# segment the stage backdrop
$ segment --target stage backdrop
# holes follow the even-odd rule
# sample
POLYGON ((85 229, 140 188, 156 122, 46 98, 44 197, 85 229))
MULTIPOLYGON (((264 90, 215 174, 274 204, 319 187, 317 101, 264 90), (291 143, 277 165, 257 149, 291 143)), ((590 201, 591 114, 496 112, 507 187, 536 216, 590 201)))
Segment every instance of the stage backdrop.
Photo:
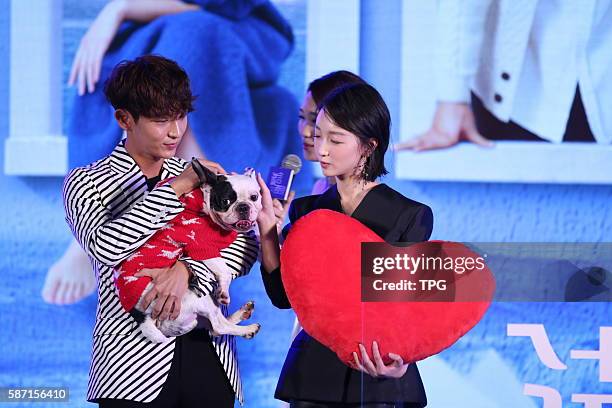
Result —
MULTIPOLYGON (((610 332, 612 309, 608 303, 494 303, 484 319, 453 347, 419 364, 431 407, 593 407, 606 406, 593 401, 612 401, 612 340, 610 332), (579 350, 602 351, 585 353, 579 350)), ((57 306, 44 303, 40 294, 47 269, 62 253, 72 238, 63 217, 60 176, 23 177, 0 174, 0 206, 5 214, 0 229, 0 275, 4 281, 0 288, 0 386, 49 387, 65 386, 70 389, 70 401, 56 406, 77 407, 89 406, 85 401, 92 328, 96 303, 95 294, 72 306, 57 306)), ((605 184, 581 184, 521 183, 474 182, 422 181, 404 169, 400 161, 412 159, 399 154, 390 168, 399 169, 400 177, 392 174, 384 180, 405 195, 432 206, 435 217, 433 238, 466 242, 604 242, 612 240, 612 188, 605 184)), ((403 17, 414 20, 415 16, 401 14, 421 10, 415 1, 335 1, 347 11, 326 18, 356 17, 358 22, 345 20, 347 45, 330 41, 349 56, 349 66, 381 89, 392 110, 394 123, 406 125, 406 104, 402 102, 403 74, 398 69, 405 41, 415 40, 412 26, 403 25, 403 17), (390 27, 399 27, 406 37, 380 38, 387 25, 379 23, 387 20, 390 27)), ((293 312, 276 310, 265 296, 257 265, 248 277, 236 281, 232 288, 233 303, 252 298, 258 304, 254 319, 262 324, 262 330, 253 341, 238 340, 247 407, 277 407, 273 392, 288 345, 293 319, 293 312)), ((324 1, 278 0, 279 9, 293 25, 296 41, 295 49, 283 69, 280 82, 301 100, 305 82, 320 74, 315 67, 328 70, 348 67, 309 63, 306 57, 317 53, 307 39, 321 35, 307 31, 316 28, 325 30, 325 21, 306 18, 320 15, 324 1)), ((105 1, 64 0, 60 26, 63 42, 61 85, 65 83, 78 41, 105 1)), ((10 20, 10 0, 0 0, 0 133, 5 141, 9 136, 10 48, 9 28, 22 22, 10 20)), ((69 115, 73 89, 64 89, 64 118, 69 115)), ((578 156, 578 163, 591 170, 589 156, 578 156)), ((415 131, 429 121, 430 117, 416 117, 415 131)), ((34 99, 47 95, 43 89, 27 97, 34 99)), ((397 139, 409 137, 396 127, 394 133, 397 139)), ((426 25, 429 14, 423 16, 421 29, 434 29, 426 25)), ((6 158, 3 143, 0 165, 3 169, 6 158)), ((436 159, 431 165, 444 167, 444 162, 436 159)), ((30 63, 36 64, 37 56, 32 54, 30 63)))

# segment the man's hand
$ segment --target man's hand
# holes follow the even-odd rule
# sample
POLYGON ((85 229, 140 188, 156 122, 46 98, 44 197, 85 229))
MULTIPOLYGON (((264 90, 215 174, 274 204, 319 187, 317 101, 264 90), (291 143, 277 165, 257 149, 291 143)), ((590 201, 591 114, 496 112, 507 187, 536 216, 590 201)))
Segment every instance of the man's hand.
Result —
MULTIPOLYGON (((191 191, 200 185, 200 181, 199 178, 191 165, 188 165, 182 173, 171 181, 170 184, 179 197, 191 191)), ((226 174, 226 172, 220 164, 212 161, 201 159, 197 159, 201 164, 206 167, 214 173, 219 174, 226 174)))
POLYGON ((176 319, 180 312, 181 304, 181 300, 188 288, 189 272, 187 268, 181 261, 177 261, 171 268, 149 269, 144 269, 134 275, 138 277, 147 276, 152 278, 153 287, 145 296, 142 304, 144 311, 148 308, 152 301, 156 300, 151 317, 160 320, 176 319))
POLYGON ((374 363, 370 358, 365 348, 361 343, 359 346, 363 363, 359 359, 357 353, 353 352, 354 361, 353 368, 366 373, 373 377, 383 377, 400 378, 405 374, 409 364, 404 364, 402 357, 393 353, 388 353, 389 358, 390 358, 394 361, 388 365, 385 365, 380 354, 377 342, 374 340, 372 347, 374 363))
POLYGON ((394 150, 409 150, 418 151, 451 147, 456 144, 461 140, 466 140, 484 147, 491 147, 495 145, 489 140, 480 135, 476 127, 473 113, 470 107, 467 103, 444 102, 439 102, 434 117, 432 124, 430 129, 422 135, 396 145, 394 150))

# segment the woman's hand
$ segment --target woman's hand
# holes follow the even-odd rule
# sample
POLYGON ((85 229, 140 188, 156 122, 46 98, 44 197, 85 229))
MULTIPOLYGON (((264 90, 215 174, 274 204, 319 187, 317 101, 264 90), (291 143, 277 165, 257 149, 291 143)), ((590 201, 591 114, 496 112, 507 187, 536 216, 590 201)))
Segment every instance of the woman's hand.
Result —
POLYGON ((288 196, 287 200, 283 202, 277 199, 273 199, 273 203, 274 211, 276 217, 277 223, 276 222, 278 236, 281 237, 282 228, 292 201, 295 196, 295 192, 291 191, 288 196))
POLYGON ((187 268, 181 261, 177 261, 171 268, 145 269, 133 275, 137 277, 146 276, 152 277, 153 288, 144 296, 142 306, 145 311, 154 299, 156 300, 151 317, 159 320, 176 319, 180 312, 181 304, 181 300, 188 288, 189 276, 189 272, 187 268))
POLYGON ((278 223, 284 223, 289 208, 291 203, 295 196, 295 192, 291 191, 288 196, 287 200, 284 202, 278 199, 273 199, 273 203, 274 211, 278 223))
POLYGON ((98 15, 84 36, 81 40, 73 61, 68 83, 71 86, 76 83, 78 90, 78 94, 82 97, 86 92, 93 93, 96 85, 100 78, 102 60, 112 41, 117 32, 120 25, 123 20, 123 3, 119 1, 115 0, 107 4, 98 15))
POLYGON ((264 270, 270 273, 280 266, 280 251, 277 230, 277 223, 278 219, 275 213, 274 204, 269 190, 260 173, 257 173, 257 178, 261 191, 262 208, 259 213, 257 219, 260 235, 260 246, 261 264, 264 270))
POLYGON ((261 196, 262 208, 259 213, 257 218, 260 234, 262 237, 268 234, 271 230, 275 229, 278 219, 276 213, 280 210, 275 206, 269 190, 260 173, 257 173, 257 180, 261 190, 261 196))
POLYGON ((377 342, 373 341, 372 347, 374 362, 370 358, 365 347, 361 344, 359 344, 362 359, 361 363, 356 352, 353 352, 354 362, 354 368, 368 374, 373 377, 384 377, 399 378, 403 376, 406 372, 408 364, 404 364, 402 357, 393 353, 388 353, 388 357, 394 361, 388 365, 385 365, 380 354, 377 342))

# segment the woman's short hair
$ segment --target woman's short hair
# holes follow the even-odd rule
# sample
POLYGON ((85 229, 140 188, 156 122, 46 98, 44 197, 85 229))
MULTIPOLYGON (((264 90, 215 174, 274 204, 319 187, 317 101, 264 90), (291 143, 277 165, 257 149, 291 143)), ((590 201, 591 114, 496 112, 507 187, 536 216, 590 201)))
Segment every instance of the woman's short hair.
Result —
POLYGON ((345 85, 359 83, 366 83, 361 77, 351 72, 344 70, 331 72, 311 82, 308 86, 307 91, 310 91, 315 104, 316 105, 320 104, 325 98, 328 95, 334 90, 345 85))
POLYGON ((357 136, 361 142, 361 146, 367 150, 371 139, 375 139, 377 143, 376 147, 370 151, 366 160, 365 171, 367 181, 373 181, 377 178, 388 173, 384 165, 384 156, 389 144, 391 120, 389 111, 382 97, 376 89, 367 83, 361 83, 342 86, 331 92, 318 106, 318 110, 323 110, 325 115, 337 126, 357 136))
POLYGON ((152 118, 174 118, 185 115, 194 110, 192 104, 195 99, 191 92, 189 79, 186 73, 175 61, 156 55, 145 55, 129 61, 123 61, 114 67, 104 86, 104 92, 108 100, 115 109, 123 109, 127 111, 137 120, 141 116, 152 118))

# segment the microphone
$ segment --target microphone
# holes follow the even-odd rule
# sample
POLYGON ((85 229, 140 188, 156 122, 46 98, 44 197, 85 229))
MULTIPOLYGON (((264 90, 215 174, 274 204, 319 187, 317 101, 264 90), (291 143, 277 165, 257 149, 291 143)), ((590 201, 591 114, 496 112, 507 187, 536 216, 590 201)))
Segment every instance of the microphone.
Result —
POLYGON ((283 201, 287 200, 291 189, 293 178, 301 169, 302 165, 302 160, 296 154, 287 154, 281 162, 281 166, 274 166, 270 168, 270 172, 268 177, 267 184, 270 190, 272 198, 276 198, 283 201))
POLYGON ((299 156, 298 156, 294 154, 287 154, 283 159, 281 163, 281 167, 293 170, 294 174, 298 174, 301 169, 302 165, 302 161, 299 156))

